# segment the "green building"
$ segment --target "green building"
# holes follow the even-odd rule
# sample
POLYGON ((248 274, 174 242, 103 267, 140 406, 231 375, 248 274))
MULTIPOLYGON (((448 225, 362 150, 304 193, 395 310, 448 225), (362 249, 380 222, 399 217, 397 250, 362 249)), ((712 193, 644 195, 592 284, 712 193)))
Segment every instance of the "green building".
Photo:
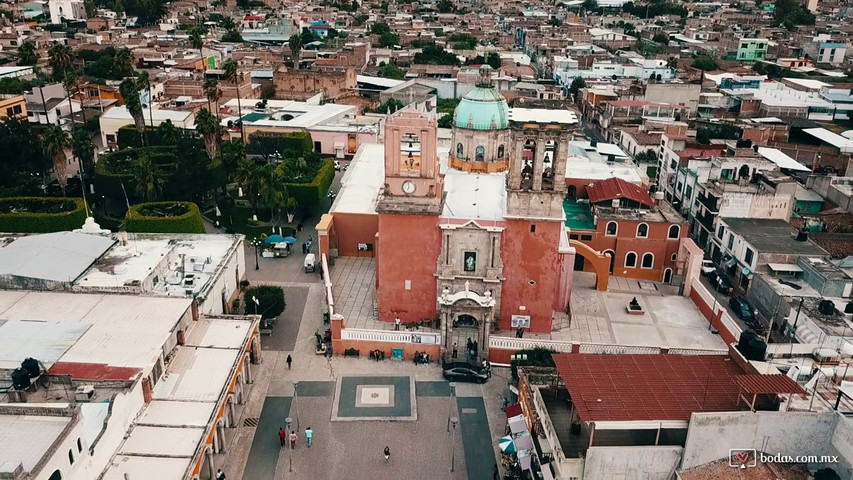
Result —
POLYGON ((741 61, 756 61, 765 60, 768 46, 768 40, 755 38, 744 38, 739 41, 736 60, 741 61))

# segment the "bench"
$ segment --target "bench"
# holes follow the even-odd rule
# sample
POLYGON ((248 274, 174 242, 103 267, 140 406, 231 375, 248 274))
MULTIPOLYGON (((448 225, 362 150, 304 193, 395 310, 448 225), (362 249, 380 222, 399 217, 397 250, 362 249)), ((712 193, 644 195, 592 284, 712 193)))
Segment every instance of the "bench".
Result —
POLYGON ((345 357, 350 356, 360 357, 360 353, 358 349, 351 348, 344 350, 344 355, 345 357))

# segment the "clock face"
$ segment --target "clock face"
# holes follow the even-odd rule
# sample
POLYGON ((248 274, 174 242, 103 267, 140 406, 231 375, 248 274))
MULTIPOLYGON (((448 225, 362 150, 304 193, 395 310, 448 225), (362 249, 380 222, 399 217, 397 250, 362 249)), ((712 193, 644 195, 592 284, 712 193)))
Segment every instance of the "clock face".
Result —
POLYGON ((404 181, 402 185, 402 190, 407 194, 413 194, 416 188, 415 184, 411 181, 404 181))

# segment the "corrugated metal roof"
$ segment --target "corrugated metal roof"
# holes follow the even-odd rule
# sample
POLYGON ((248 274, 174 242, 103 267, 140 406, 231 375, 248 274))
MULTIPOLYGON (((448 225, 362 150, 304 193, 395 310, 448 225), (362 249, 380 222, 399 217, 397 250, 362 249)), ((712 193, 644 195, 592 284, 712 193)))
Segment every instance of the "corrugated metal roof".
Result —
POLYGON ((116 242, 112 238, 89 234, 70 232, 52 233, 20 237, 0 249, 0 275, 9 275, 26 278, 60 282, 72 282, 83 273, 116 242))
POLYGON ((574 405, 582 421, 639 421, 688 420, 693 412, 739 411, 737 399, 740 388, 733 378, 744 372, 730 357, 722 355, 692 356, 662 354, 654 355, 637 354, 633 355, 560 354, 553 357, 560 375, 567 387, 574 405))
POLYGON ((805 394, 805 390, 801 387, 791 378, 783 374, 768 375, 758 374, 742 374, 735 377, 736 382, 747 394, 805 394))
POLYGON ((604 180, 595 182, 593 186, 586 189, 591 203, 596 203, 609 200, 625 198, 650 207, 653 206, 653 201, 647 192, 638 186, 628 182, 619 178, 611 178, 604 180))
POLYGON ((128 367, 112 367, 108 365, 100 363, 88 363, 56 362, 49 370, 52 375, 68 375, 75 380, 130 380, 136 377, 137 374, 141 372, 141 369, 128 367))

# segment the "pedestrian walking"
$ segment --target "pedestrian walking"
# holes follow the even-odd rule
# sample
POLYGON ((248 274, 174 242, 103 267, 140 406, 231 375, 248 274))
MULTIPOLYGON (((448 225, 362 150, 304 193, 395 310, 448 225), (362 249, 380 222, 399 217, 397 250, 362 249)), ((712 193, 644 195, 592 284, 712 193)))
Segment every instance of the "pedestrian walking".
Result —
POLYGON ((291 355, 288 354, 287 358, 286 359, 288 370, 291 370, 292 360, 293 362, 291 355))
POLYGON ((400 319, 398 315, 395 319, 395 331, 399 331, 400 329, 401 320, 400 319))
POLYGON ((452 358, 457 358, 458 356, 458 350, 457 345, 455 342, 453 345, 452 356, 452 358))
POLYGON ((290 443, 291 449, 295 449, 296 448, 296 444, 298 437, 294 430, 292 431, 290 435, 290 443))
POLYGON ((220 469, 218 469, 217 472, 216 476, 216 480, 226 480, 226 476, 224 472, 220 469))
POLYGON ((388 463, 390 456, 391 455, 389 446, 386 446, 384 449, 384 457, 385 463, 388 463))
POLYGON ((309 234, 308 240, 309 246, 313 241, 313 237, 310 235, 309 234))
POLYGON ((311 448, 313 435, 313 431, 310 426, 305 430, 306 443, 308 448, 311 448))
POLYGON ((280 441, 280 446, 284 446, 286 442, 287 435, 285 431, 280 427, 278 434, 280 441))

